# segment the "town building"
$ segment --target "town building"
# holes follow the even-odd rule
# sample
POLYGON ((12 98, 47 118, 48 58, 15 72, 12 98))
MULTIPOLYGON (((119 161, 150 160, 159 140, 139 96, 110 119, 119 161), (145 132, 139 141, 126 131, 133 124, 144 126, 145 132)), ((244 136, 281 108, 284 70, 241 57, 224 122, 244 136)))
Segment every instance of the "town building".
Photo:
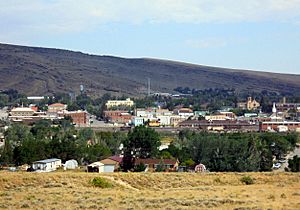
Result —
POLYGON ((144 125, 144 118, 142 117, 138 117, 134 116, 133 118, 132 116, 132 125, 136 126, 134 127, 144 125))
POLYGON ((73 123, 79 126, 82 126, 88 124, 87 112, 85 111, 79 110, 77 111, 61 111, 57 112, 58 116, 58 118, 71 117, 73 121, 73 123))
POLYGON ((134 102, 129 98, 125 99, 127 100, 108 100, 106 104, 105 104, 107 109, 109 109, 115 107, 130 107, 134 106, 134 102))
POLYGON ((104 111, 104 116, 107 121, 113 123, 123 124, 127 124, 131 123, 132 119, 133 116, 129 113, 127 112, 129 111, 123 111, 118 110, 114 111, 104 111))
POLYGON ((28 107, 15 107, 17 108, 13 108, 10 112, 10 115, 13 117, 24 117, 33 116, 35 112, 34 110, 28 107))
POLYGON ((47 111, 51 113, 56 113, 58 112, 67 110, 67 106, 66 104, 58 103, 53 103, 55 104, 48 105, 48 109, 47 111))
POLYGON ((251 98, 253 97, 248 97, 246 102, 239 102, 237 105, 237 107, 241 109, 254 110, 259 108, 260 107, 260 103, 258 102, 254 99, 251 98))
POLYGON ((260 122, 259 126, 259 130, 263 132, 272 131, 282 132, 289 131, 295 131, 300 132, 300 122, 285 121, 281 122, 271 121, 267 121, 269 122, 260 122))
POLYGON ((28 100, 37 101, 41 101, 45 99, 45 96, 28 96, 27 98, 28 100))
POLYGON ((258 125, 251 123, 247 121, 226 120, 218 120, 214 121, 202 120, 185 120, 187 121, 180 122, 177 127, 184 128, 189 128, 201 130, 216 131, 245 131, 243 132, 250 131, 258 131, 258 125))
POLYGON ((192 109, 188 108, 181 108, 176 111, 178 115, 182 117, 187 118, 194 116, 194 113, 192 109))

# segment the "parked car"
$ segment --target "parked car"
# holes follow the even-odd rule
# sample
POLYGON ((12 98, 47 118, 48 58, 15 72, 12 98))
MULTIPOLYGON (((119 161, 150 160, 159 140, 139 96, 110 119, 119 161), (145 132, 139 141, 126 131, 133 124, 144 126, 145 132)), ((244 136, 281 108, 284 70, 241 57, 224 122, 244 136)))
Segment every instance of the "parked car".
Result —
POLYGON ((273 165, 274 170, 275 169, 279 169, 281 166, 281 164, 279 163, 277 163, 273 165))

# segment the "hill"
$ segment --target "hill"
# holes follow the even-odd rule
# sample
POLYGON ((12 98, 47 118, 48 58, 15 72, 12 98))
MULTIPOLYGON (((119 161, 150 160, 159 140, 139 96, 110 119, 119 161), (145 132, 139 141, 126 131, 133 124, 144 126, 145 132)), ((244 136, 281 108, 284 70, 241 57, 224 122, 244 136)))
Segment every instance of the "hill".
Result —
POLYGON ((63 205, 67 209, 185 209, 299 209, 300 203, 300 173, 209 173, 205 174, 187 173, 115 173, 105 174, 74 172, 33 173, 25 172, 0 172, 0 209, 61 209, 63 205), (96 177, 100 177, 110 184, 105 189, 91 185, 91 180, 96 177), (241 177, 249 176, 254 180, 254 184, 246 185, 241 181, 241 177))
POLYGON ((169 92, 178 86, 198 89, 213 88, 234 88, 239 91, 260 91, 264 90, 291 93, 295 93, 300 91, 300 75, 281 74, 211 67, 171 61, 144 58, 136 59, 130 59, 108 56, 99 56, 64 50, 45 48, 20 46, 4 44, 0 44, 0 89, 5 89, 12 88, 29 95, 52 94, 56 92, 79 92, 79 85, 83 84, 87 92, 92 95, 100 95, 107 92, 117 95, 125 95, 138 96, 146 93, 146 88, 147 78, 151 78, 151 89, 156 92, 169 92))

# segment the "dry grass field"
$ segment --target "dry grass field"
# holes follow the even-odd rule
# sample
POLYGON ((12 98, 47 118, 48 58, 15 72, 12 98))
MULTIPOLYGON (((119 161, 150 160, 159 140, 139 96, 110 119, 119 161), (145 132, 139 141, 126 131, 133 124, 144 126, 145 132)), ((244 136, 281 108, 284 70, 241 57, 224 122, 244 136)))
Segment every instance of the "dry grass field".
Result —
POLYGON ((6 172, 2 171, 0 174, 0 209, 210 209, 300 209, 300 173, 209 173, 205 174, 185 173, 125 173, 103 174, 89 174, 81 172, 64 172, 42 173, 14 172, 6 172), (91 184, 91 180, 96 177, 101 177, 111 183, 113 187, 105 188, 96 187, 91 184), (253 178, 255 184, 247 185, 242 183, 240 179, 245 176, 249 176, 253 178))

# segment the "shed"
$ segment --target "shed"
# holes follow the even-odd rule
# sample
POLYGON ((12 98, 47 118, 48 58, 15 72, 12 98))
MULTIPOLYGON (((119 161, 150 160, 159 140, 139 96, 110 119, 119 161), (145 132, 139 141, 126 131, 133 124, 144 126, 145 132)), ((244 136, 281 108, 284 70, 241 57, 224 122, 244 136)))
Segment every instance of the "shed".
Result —
POLYGON ((40 172, 47 172, 54 171, 59 167, 61 167, 61 161, 60 159, 52 158, 53 159, 49 159, 41 160, 33 162, 32 166, 33 170, 40 172))
POLYGON ((78 162, 75 160, 74 159, 66 161, 64 165, 64 169, 74 169, 78 168, 78 162))

